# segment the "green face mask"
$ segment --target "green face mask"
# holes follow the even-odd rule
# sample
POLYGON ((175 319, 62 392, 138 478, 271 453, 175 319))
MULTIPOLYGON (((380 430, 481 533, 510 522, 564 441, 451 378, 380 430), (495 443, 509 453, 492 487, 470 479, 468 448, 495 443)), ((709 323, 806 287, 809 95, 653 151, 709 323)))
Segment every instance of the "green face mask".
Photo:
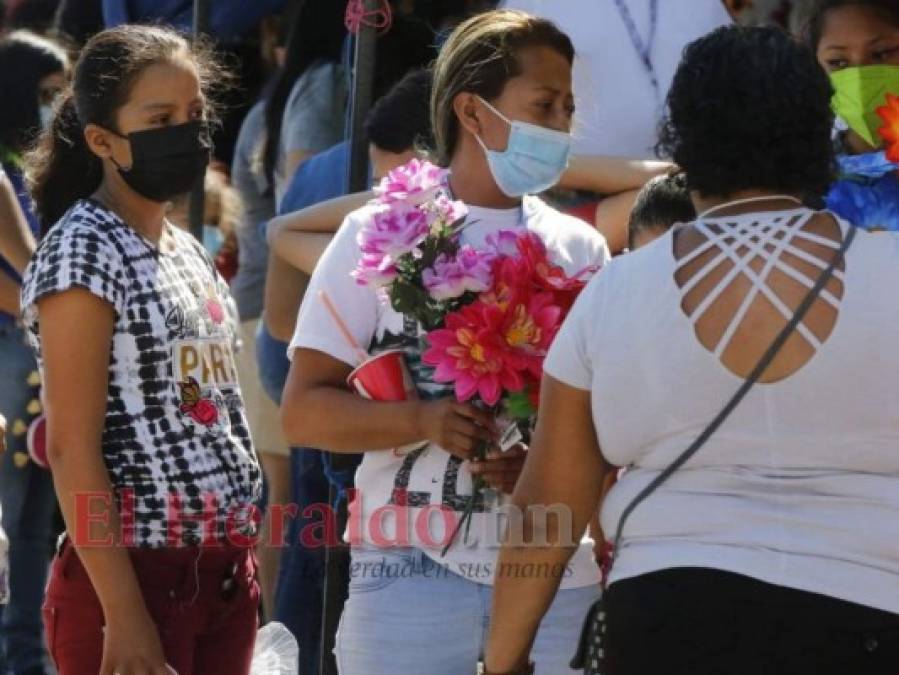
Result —
POLYGON ((831 73, 830 78, 836 93, 832 100, 832 107, 835 113, 845 120, 849 127, 873 147, 883 147, 883 140, 877 132, 883 125, 883 121, 876 113, 877 108, 885 105, 887 92, 899 96, 899 66, 877 65, 873 66, 851 67, 831 73))

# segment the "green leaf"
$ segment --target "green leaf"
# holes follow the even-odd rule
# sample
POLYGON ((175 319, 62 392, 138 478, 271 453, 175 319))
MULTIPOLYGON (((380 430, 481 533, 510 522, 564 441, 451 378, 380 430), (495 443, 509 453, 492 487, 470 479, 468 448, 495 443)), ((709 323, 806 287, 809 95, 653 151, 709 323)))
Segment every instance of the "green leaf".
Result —
POLYGON ((526 390, 521 392, 510 393, 504 399, 504 403, 507 414, 514 419, 527 420, 535 415, 536 411, 531 403, 530 399, 526 390))

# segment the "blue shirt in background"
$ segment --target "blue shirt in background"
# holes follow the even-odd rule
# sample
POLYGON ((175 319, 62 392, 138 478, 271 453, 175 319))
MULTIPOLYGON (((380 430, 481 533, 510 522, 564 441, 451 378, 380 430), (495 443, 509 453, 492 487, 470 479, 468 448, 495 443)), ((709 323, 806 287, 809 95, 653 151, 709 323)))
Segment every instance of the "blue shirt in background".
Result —
POLYGON ((300 164, 291 179, 278 206, 279 214, 289 213, 346 194, 350 145, 348 141, 343 141, 311 157, 300 164))
MULTIPOLYGON (((192 29, 194 13, 194 0, 102 0, 103 18, 107 28, 127 23, 158 23, 167 24, 188 32, 192 29)), ((220 40, 226 42, 235 41, 254 28, 263 17, 281 11, 285 7, 287 0, 217 0, 210 4, 211 34, 220 40)))

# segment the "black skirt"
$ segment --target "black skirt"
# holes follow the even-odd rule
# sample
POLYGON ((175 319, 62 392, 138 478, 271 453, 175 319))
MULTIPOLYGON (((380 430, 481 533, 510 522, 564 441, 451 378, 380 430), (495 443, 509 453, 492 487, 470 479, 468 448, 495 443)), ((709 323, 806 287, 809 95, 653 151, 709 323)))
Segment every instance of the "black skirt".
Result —
POLYGON ((702 568, 675 568, 616 582, 606 591, 607 632, 605 641, 607 664, 603 675, 899 675, 899 615, 815 594, 765 583, 742 575, 702 568))

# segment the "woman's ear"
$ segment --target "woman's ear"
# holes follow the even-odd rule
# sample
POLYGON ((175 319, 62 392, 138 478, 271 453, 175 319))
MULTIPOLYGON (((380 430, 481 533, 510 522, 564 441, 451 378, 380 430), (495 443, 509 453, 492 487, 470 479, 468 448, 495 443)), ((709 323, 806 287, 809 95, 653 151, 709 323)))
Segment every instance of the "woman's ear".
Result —
POLYGON ((112 158, 113 154, 113 149, 109 131, 95 124, 87 124, 84 130, 85 141, 90 151, 99 157, 105 159, 112 158))
POLYGON ((460 125, 466 130, 473 135, 479 137, 483 136, 483 130, 482 125, 478 118, 480 108, 478 97, 474 94, 467 92, 460 92, 453 100, 453 108, 460 125))

